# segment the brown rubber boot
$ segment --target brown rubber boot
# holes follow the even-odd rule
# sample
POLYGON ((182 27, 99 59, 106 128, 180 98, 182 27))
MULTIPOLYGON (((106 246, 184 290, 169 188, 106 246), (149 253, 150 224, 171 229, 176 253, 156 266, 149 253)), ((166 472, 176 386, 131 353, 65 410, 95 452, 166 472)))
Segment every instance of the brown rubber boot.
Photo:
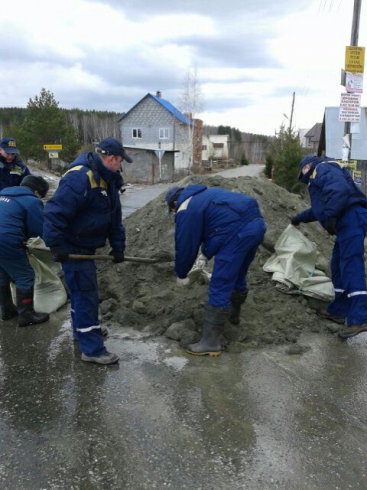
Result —
POLYGON ((326 310, 321 310, 317 311, 317 315, 321 318, 326 319, 338 324, 345 324, 345 318, 343 317, 332 315, 325 309, 326 310))
POLYGON ((355 336, 363 332, 367 332, 367 324, 364 324, 360 325, 356 325, 348 327, 345 328, 345 329, 338 332, 338 337, 344 340, 355 336))

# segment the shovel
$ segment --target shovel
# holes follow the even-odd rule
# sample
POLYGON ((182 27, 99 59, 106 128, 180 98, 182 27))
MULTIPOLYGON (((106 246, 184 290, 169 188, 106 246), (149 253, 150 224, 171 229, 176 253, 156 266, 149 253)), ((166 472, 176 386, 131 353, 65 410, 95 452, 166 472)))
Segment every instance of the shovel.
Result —
MULTIPOLYGON (((130 262, 143 263, 147 263, 151 264, 156 263, 170 262, 173 260, 170 258, 149 258, 135 257, 125 256, 123 261, 130 262)), ((84 260, 104 260, 111 261, 115 258, 110 255, 97 255, 75 254, 69 254, 69 259, 84 260)))

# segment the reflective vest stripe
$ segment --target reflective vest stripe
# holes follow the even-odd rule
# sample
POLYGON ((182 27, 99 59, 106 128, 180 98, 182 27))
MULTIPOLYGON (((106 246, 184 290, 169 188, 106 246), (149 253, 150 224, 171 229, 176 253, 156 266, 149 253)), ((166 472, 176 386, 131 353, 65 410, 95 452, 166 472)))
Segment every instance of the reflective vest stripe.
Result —
POLYGON ((367 295, 367 291, 355 291, 357 292, 353 292, 349 294, 348 295, 349 298, 354 296, 363 295, 367 295))
POLYGON ((76 331, 83 333, 86 333, 96 329, 100 329, 100 325, 94 325, 96 326, 92 326, 83 328, 76 328, 76 331))

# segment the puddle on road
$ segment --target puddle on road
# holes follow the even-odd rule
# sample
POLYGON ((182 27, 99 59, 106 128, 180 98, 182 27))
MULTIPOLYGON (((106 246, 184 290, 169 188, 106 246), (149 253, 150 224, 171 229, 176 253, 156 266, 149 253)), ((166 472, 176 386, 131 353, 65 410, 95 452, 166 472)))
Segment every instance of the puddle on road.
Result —
POLYGON ((163 358, 163 363, 170 367, 171 367, 176 371, 181 371, 188 362, 188 359, 182 358, 176 356, 168 358, 164 359, 163 358))

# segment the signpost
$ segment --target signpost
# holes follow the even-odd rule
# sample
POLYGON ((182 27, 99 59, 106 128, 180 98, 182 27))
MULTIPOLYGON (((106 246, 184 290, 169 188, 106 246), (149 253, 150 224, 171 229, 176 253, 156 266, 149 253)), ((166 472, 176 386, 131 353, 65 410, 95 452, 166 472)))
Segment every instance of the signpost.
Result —
POLYGON ((164 155, 165 151, 166 150, 159 149, 154 151, 159 161, 159 176, 160 182, 162 179, 162 159, 164 155))
POLYGON ((45 144, 43 147, 43 149, 47 151, 52 150, 62 150, 62 145, 60 144, 45 144))
MULTIPOLYGON (((365 49, 366 48, 358 46, 359 26, 361 6, 362 0, 354 0, 353 11, 352 28, 350 46, 346 46, 345 57, 345 65, 344 70, 350 74, 348 76, 349 80, 347 83, 347 75, 343 85, 346 85, 346 91, 353 94, 358 93, 362 93, 365 49), (357 74, 362 74, 362 81, 358 80, 357 74)), ((355 126, 359 126, 358 122, 360 117, 360 107, 357 119, 354 119, 356 111, 356 107, 352 107, 352 115, 346 107, 340 107, 339 120, 344 122, 344 132, 342 152, 342 161, 348 161, 351 153, 352 139, 351 122, 355 122, 355 126)), ((355 128, 354 128, 353 132, 360 130, 355 128)))
POLYGON ((48 166, 51 170, 51 160, 53 159, 57 159, 59 156, 58 151, 62 150, 62 145, 60 144, 45 144, 42 148, 48 152, 48 166))

